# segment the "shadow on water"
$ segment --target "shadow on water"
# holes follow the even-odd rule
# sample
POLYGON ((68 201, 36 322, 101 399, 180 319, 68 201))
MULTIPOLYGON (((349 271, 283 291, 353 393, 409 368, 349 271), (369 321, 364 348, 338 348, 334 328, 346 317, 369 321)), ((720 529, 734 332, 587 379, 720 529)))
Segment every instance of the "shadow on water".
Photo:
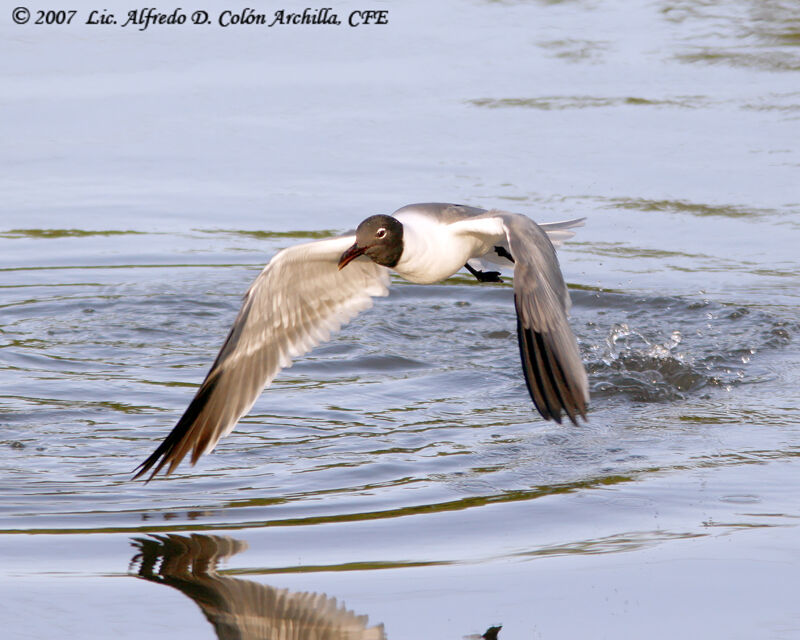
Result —
POLYGON ((273 638, 335 640, 382 640, 386 637, 382 625, 367 627, 367 616, 356 614, 325 594, 303 592, 293 593, 286 589, 279 589, 254 581, 231 577, 218 572, 218 563, 247 548, 246 542, 227 537, 194 534, 190 536, 171 535, 134 538, 132 543, 138 550, 131 563, 136 569, 137 576, 145 580, 177 589, 196 603, 213 627, 220 640, 252 640, 273 638))
MULTIPOLYGON (((219 564, 248 548, 248 543, 230 537, 196 534, 189 536, 171 534, 132 538, 132 546, 138 549, 129 566, 138 578, 178 590, 197 604, 220 640, 273 640, 277 638, 289 640, 383 640, 387 637, 382 624, 368 626, 368 617, 347 609, 334 598, 322 593, 294 592, 235 576, 251 571, 219 570, 219 564)), ((501 626, 492 626, 484 634, 465 637, 488 640, 497 639, 501 626)), ((304 569, 313 573, 313 567, 304 569)))

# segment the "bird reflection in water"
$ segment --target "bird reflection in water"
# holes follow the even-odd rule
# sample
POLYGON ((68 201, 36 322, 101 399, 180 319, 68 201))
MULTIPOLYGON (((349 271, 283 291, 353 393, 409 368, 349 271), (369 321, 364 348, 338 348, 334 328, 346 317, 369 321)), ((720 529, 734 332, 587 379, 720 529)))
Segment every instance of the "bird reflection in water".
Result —
POLYGON ((475 634, 464 636, 464 640, 499 640, 499 633, 502 628, 502 625, 488 627, 486 632, 480 635, 475 634))
POLYGON ((217 572, 218 562, 247 549, 246 542, 226 537, 196 534, 185 536, 171 534, 133 539, 132 545, 139 550, 130 563, 140 578, 177 589, 193 600, 213 626, 218 638, 224 640, 386 640, 383 624, 367 628, 367 616, 360 616, 338 605, 336 599, 323 594, 303 592, 293 593, 286 589, 278 589, 250 580, 228 577, 217 572))

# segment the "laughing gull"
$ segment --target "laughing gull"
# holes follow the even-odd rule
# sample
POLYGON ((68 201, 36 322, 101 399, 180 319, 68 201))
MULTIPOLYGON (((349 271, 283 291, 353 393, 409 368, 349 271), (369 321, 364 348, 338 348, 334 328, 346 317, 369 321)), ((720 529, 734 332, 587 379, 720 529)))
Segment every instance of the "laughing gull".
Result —
POLYGON ((246 292, 242 307, 214 363, 187 410, 159 447, 138 468, 134 480, 153 469, 148 482, 166 465, 169 476, 191 449, 191 464, 213 449, 221 437, 232 431, 239 419, 249 411, 264 388, 296 357, 305 354, 358 314, 372 305, 372 296, 387 296, 392 271, 411 283, 430 284, 446 279, 464 267, 481 282, 501 282, 499 272, 480 269, 488 264, 513 266, 518 340, 524 376, 532 401, 543 418, 561 423, 563 412, 576 425, 580 416, 586 419, 588 381, 576 340, 567 322, 570 299, 553 246, 574 235, 571 228, 583 225, 584 218, 538 225, 525 215, 444 203, 409 204, 390 215, 374 215, 361 222, 354 233, 284 248, 273 257, 246 292))

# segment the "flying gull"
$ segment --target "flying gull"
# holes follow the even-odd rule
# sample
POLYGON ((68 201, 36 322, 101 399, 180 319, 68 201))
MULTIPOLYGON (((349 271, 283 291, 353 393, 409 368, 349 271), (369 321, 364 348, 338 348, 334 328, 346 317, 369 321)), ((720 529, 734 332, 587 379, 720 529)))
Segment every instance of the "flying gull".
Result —
POLYGON ((135 480, 153 469, 148 481, 167 465, 166 475, 172 473, 190 450, 192 464, 215 447, 221 437, 231 432, 282 368, 292 365, 292 359, 307 353, 360 312, 372 306, 372 296, 387 296, 390 271, 413 283, 430 284, 444 280, 464 267, 481 282, 500 282, 499 272, 485 270, 487 264, 513 266, 518 340, 524 376, 532 401, 543 418, 561 423, 563 413, 576 425, 579 416, 585 419, 589 396, 587 378, 576 340, 567 321, 570 299, 553 246, 574 235, 572 228, 583 225, 584 218, 538 225, 525 215, 444 203, 406 205, 390 215, 372 215, 360 223, 355 232, 289 247, 275 255, 248 289, 240 311, 214 363, 185 413, 157 449, 136 470, 135 480))

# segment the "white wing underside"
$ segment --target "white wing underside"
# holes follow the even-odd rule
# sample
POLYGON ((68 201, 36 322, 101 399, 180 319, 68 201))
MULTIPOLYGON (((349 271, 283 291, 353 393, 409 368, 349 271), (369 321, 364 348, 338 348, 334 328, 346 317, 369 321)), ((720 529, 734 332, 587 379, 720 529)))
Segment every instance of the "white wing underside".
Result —
POLYGON ((242 400, 234 403, 241 408, 234 422, 226 427, 221 435, 229 434, 238 418, 248 412, 261 392, 274 378, 280 370, 291 366, 292 359, 307 353, 315 346, 330 339, 331 335, 356 315, 372 306, 372 296, 388 296, 389 271, 366 258, 359 258, 342 271, 337 268, 338 257, 356 240, 353 235, 290 247, 278 253, 258 276, 245 295, 242 308, 212 370, 219 367, 223 372, 235 369, 242 400))
POLYGON ((242 306, 230 332, 207 376, 184 415, 164 442, 142 465, 137 477, 156 466, 151 478, 167 463, 169 474, 191 449, 192 464, 203 454, 212 450, 220 438, 232 430, 240 418, 249 411, 262 391, 282 369, 291 366, 292 360, 324 341, 358 313, 372 306, 372 296, 388 296, 389 270, 363 257, 351 262, 346 269, 339 270, 337 266, 340 255, 355 242, 355 236, 343 236, 299 245, 282 250, 270 261, 245 294, 242 306))

